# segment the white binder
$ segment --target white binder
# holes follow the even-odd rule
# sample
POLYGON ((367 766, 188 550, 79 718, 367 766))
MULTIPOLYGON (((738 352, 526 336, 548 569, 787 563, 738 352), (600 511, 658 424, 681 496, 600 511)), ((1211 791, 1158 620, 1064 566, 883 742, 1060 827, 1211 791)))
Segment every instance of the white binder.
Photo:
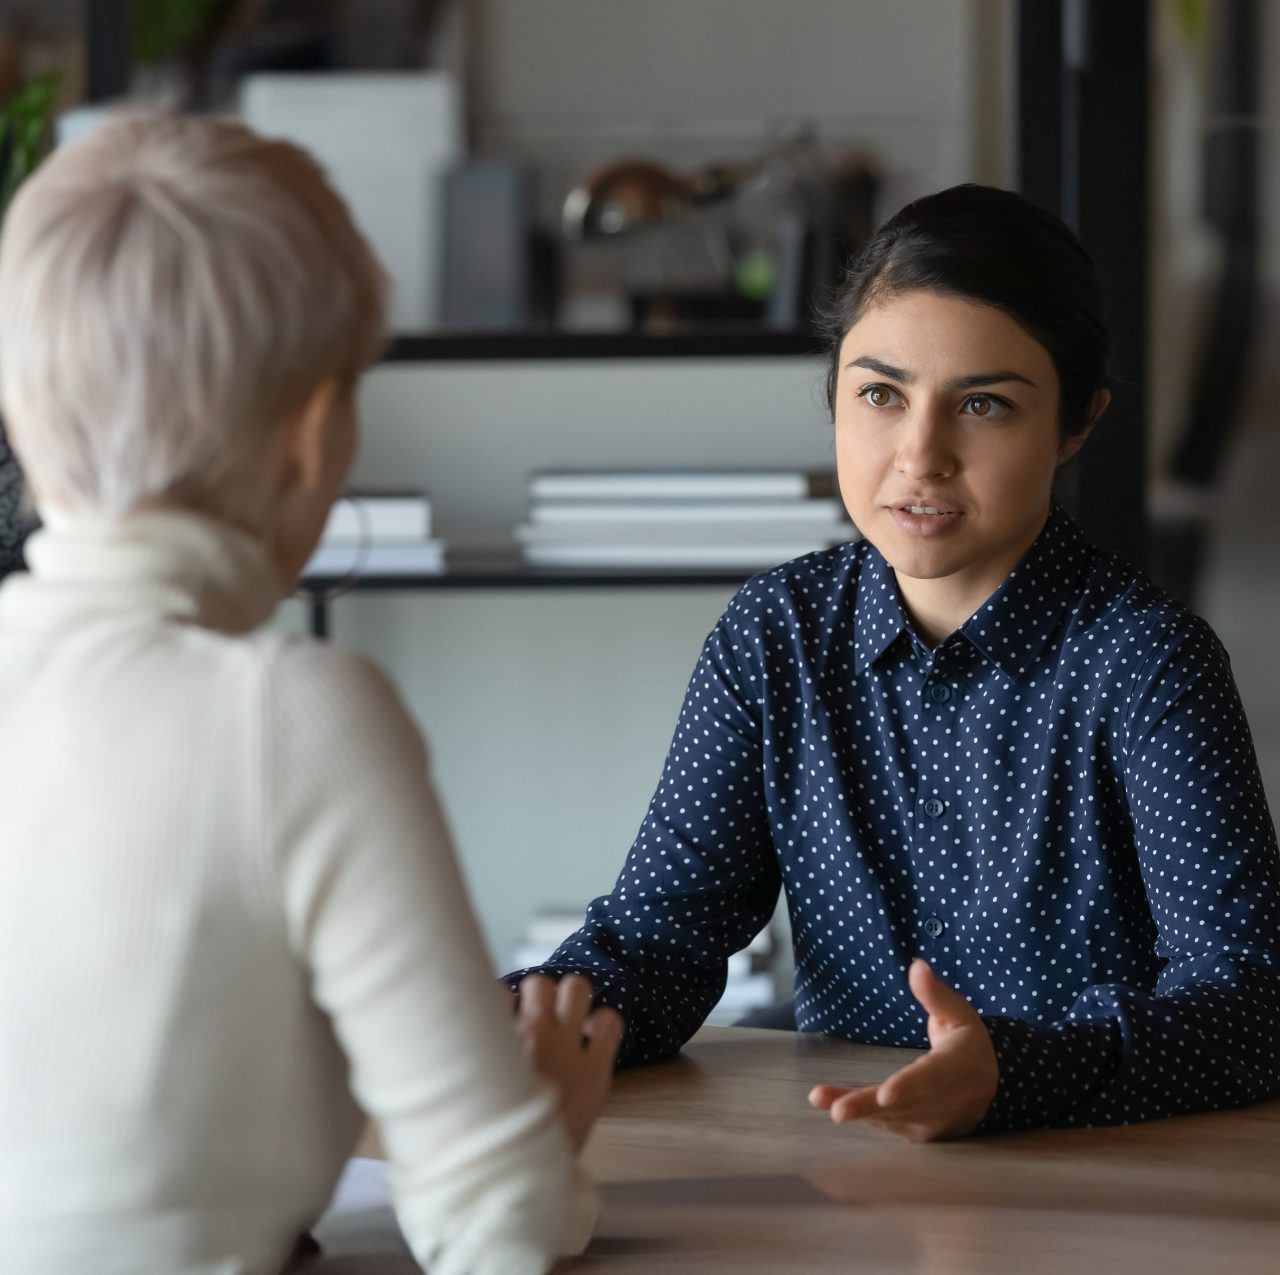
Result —
POLYGON ((309 149, 323 165, 391 277, 390 322, 393 332, 415 332, 439 325, 442 233, 441 178, 462 153, 462 126, 458 96, 452 78, 442 72, 379 73, 271 73, 247 76, 241 86, 241 114, 246 123, 265 135, 284 138, 309 149))

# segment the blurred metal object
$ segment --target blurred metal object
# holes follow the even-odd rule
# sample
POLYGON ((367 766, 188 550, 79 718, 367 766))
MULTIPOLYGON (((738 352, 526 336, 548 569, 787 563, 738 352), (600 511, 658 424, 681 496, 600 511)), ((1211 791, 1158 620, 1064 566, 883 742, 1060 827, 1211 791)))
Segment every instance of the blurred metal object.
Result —
POLYGON ((650 330, 673 330, 684 325, 763 323, 784 330, 810 324, 829 300, 851 257, 865 243, 873 228, 873 202, 877 184, 875 165, 861 153, 827 156, 812 129, 799 128, 771 141, 746 159, 677 172, 652 159, 628 158, 595 169, 572 188, 561 206, 561 239, 570 243, 618 241, 615 260, 625 269, 625 289, 633 325, 650 330))
POLYGON ((690 206, 694 200, 694 185, 689 179, 679 177, 657 163, 641 160, 625 160, 610 164, 592 173, 570 191, 563 206, 562 230, 566 239, 581 239, 620 234, 644 226, 651 226, 690 206))

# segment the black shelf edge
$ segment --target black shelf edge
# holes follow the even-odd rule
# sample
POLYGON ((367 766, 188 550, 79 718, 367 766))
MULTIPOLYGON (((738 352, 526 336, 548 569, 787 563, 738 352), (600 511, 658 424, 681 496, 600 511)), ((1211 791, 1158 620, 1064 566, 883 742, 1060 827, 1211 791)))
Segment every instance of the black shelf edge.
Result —
POLYGON ((352 578, 323 576, 304 577, 298 587, 305 600, 324 600, 338 589, 337 597, 348 592, 371 590, 518 588, 682 587, 704 585, 739 585, 764 568, 617 568, 532 566, 515 557, 477 556, 451 559, 442 572, 387 575, 368 574, 352 578))
POLYGON ((393 337, 383 355, 382 362, 496 360, 688 358, 821 356, 824 352, 822 339, 808 330, 719 329, 706 331, 667 334, 559 332, 402 334, 393 337))

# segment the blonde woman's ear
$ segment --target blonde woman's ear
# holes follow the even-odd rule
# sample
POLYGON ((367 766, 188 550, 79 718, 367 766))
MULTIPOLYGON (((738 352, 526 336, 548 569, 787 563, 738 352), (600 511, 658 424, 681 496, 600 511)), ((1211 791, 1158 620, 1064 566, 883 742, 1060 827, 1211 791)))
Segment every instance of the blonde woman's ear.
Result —
POLYGON ((332 430, 339 387, 338 378, 330 377, 319 383, 309 395, 300 410, 283 426, 281 442, 282 469, 298 488, 310 492, 323 488, 328 481, 331 464, 332 430))

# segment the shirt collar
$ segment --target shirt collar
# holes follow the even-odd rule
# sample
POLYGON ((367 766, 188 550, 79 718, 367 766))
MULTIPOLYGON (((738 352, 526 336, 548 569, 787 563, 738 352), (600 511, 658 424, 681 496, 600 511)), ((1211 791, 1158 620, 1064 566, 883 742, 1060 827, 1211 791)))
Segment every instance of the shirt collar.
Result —
MULTIPOLYGON (((1092 547, 1066 513, 1055 502, 1043 529, 1027 553, 998 589, 958 632, 1013 680, 1022 680, 1036 663, 1078 588, 1080 578, 1092 555, 1092 547)), ((892 570, 878 550, 868 543, 858 582, 854 631, 854 673, 859 675, 878 660, 900 635, 910 630, 892 570)))
POLYGON ((877 660, 901 634, 909 630, 909 624, 902 605, 893 571, 878 550, 867 541, 863 541, 867 548, 858 579, 854 629, 854 674, 860 675, 877 660))
POLYGON ((1040 534, 1019 563, 987 602, 961 627, 960 633, 1013 680, 1022 681, 1037 663, 1067 608, 1079 591, 1080 583, 1095 551, 1067 514, 1055 503, 1040 534))

